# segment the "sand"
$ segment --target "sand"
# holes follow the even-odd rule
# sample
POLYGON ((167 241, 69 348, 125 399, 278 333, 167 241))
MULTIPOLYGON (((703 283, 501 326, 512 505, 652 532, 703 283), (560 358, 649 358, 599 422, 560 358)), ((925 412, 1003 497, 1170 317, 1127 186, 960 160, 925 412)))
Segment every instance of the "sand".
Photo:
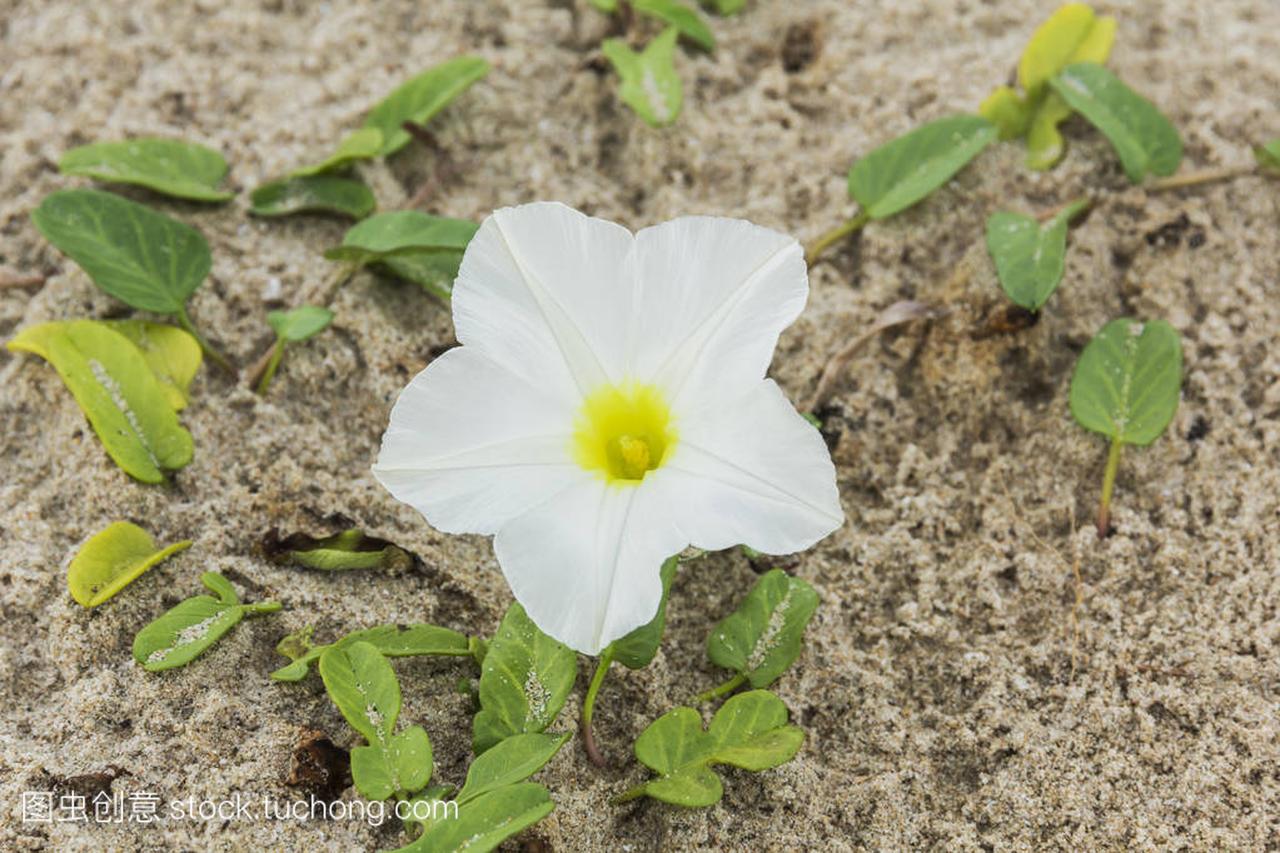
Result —
MULTIPOLYGON (((1259 849, 1280 844, 1277 704, 1280 578, 1279 184, 1255 176, 1164 194, 1129 188, 1106 141, 1073 120, 1066 160, 1051 173, 1027 173, 1018 145, 995 146, 928 202, 845 243, 812 272, 810 305, 781 343, 771 372, 795 400, 809 394, 827 357, 900 298, 945 306, 948 317, 887 332, 852 360, 824 414, 849 523, 806 555, 753 565, 737 551, 708 556, 677 576, 664 648, 647 671, 617 671, 603 689, 596 726, 611 769, 591 768, 575 740, 540 774, 558 808, 520 840, 531 850, 1259 849), (796 761, 762 774, 726 770, 724 801, 700 811, 607 799, 645 777, 629 747, 648 721, 722 678, 702 652, 711 621, 729 612, 759 570, 775 564, 808 579, 823 597, 802 657, 775 687, 808 737, 796 761), (1106 447, 1071 422, 1066 393, 1078 351, 1106 320, 1126 314, 1167 319, 1181 332, 1186 362, 1182 406, 1165 437, 1123 457, 1112 538, 1099 542, 1090 526, 1106 447), (1001 299, 981 238, 985 216, 1000 207, 1037 213, 1089 191, 1104 199, 1071 237, 1064 283, 1033 329, 975 338, 1001 299)), ((585 3, 380 2, 6 2, 0 7, 0 263, 10 271, 49 275, 43 288, 0 290, 0 337, 42 320, 128 315, 36 234, 28 214, 50 190, 87 183, 58 175, 55 161, 72 145, 147 133, 213 144, 230 160, 237 199, 223 207, 182 204, 128 191, 202 229, 214 249, 213 275, 191 303, 197 323, 242 366, 268 346, 264 293, 303 300, 333 273, 320 251, 341 239, 343 223, 315 217, 265 223, 246 217, 248 189, 323 152, 384 93, 414 72, 466 50, 490 59, 495 71, 431 125, 453 168, 420 146, 361 170, 386 209, 404 204, 427 179, 439 182, 423 210, 478 219, 498 205, 553 198, 637 228, 691 212, 745 217, 809 240, 851 213, 843 173, 857 155, 923 121, 973 107, 1009 73, 1030 31, 1055 3, 752 2, 739 18, 712 21, 720 49, 680 56, 687 106, 675 127, 655 133, 619 104, 596 50, 610 23, 585 3)), ((278 638, 309 623, 323 640, 373 623, 427 621, 487 635, 510 600, 486 539, 440 535, 378 487, 368 472, 397 390, 453 339, 448 311, 415 288, 361 273, 334 297, 334 328, 291 353, 266 400, 206 369, 181 420, 195 437, 196 457, 166 488, 138 485, 111 463, 51 367, 32 357, 0 356, 0 847, 21 850, 355 850, 397 846, 400 829, 351 821, 183 820, 152 827, 22 823, 22 791, 154 793, 162 800, 306 795, 287 783, 293 751, 309 729, 350 747, 354 738, 314 678, 295 686, 269 682, 278 638), (158 676, 141 671, 128 652, 135 630, 197 587, 203 570, 222 570, 248 599, 278 598, 285 611, 247 621, 195 664, 158 676), (192 537, 194 545, 92 612, 69 598, 64 568, 81 541, 117 518, 139 522, 163 542, 192 537), (400 573, 327 575, 268 564, 256 549, 266 530, 325 532, 334 512, 417 553, 423 565, 400 573)), ((1249 164, 1250 146, 1280 131, 1280 5, 1239 2, 1116 4, 1120 27, 1112 68, 1169 114, 1186 140, 1185 171, 1249 164)), ((433 737, 440 781, 460 783, 469 758, 470 702, 455 690, 464 662, 400 660, 406 723, 421 723, 433 737)), ((589 670, 588 663, 558 726, 571 728, 589 670)))

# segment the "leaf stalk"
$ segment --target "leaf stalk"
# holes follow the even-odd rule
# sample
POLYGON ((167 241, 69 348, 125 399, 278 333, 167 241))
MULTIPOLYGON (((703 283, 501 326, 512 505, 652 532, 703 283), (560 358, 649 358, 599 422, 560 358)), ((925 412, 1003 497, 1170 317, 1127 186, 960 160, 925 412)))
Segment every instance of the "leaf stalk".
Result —
POLYGON ((176 316, 180 326, 195 338, 203 353, 231 376, 236 376, 237 371, 227 358, 215 349, 211 345, 193 324, 184 306, 179 308, 176 316))
POLYGON ((1122 442, 1116 437, 1112 441, 1109 451, 1104 476, 1100 505, 1096 523, 1098 538, 1105 538, 1110 530, 1110 505, 1122 449, 1122 442))
POLYGON ((611 665, 614 657, 614 649, 611 644, 601 655, 585 696, 580 716, 580 729, 585 750, 590 761, 598 767, 606 767, 607 763, 595 743, 592 731, 592 719, 597 695, 611 665))
POLYGON ((693 704, 700 704, 717 698, 732 692, 746 682, 746 675, 741 673, 721 684, 701 693, 694 697, 693 704))
POLYGON ((861 229, 871 219, 866 212, 862 212, 847 220, 839 226, 823 234, 812 243, 806 252, 805 259, 807 266, 812 267, 823 253, 834 244, 861 229))
POLYGON ((277 371, 284 353, 285 343, 282 338, 278 338, 271 351, 270 357, 262 371, 261 377, 257 384, 256 393, 261 396, 265 396, 270 383, 277 371))

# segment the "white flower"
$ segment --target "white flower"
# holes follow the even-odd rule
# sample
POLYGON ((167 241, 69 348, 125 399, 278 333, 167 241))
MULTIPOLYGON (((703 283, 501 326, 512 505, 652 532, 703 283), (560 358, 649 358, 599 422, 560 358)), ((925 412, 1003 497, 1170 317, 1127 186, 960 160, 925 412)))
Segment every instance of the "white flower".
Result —
POLYGON ((784 554, 807 548, 843 523, 832 462, 819 432, 796 412, 775 383, 764 377, 779 335, 803 309, 808 287, 802 251, 794 239, 740 220, 689 216, 633 233, 554 202, 499 209, 484 222, 467 249, 452 294, 458 347, 444 353, 409 383, 395 404, 373 474, 395 497, 415 507, 439 531, 495 535, 495 553, 515 596, 541 630, 581 652, 593 654, 653 618, 661 598, 660 564, 690 544, 710 551, 742 543, 765 553, 784 554))

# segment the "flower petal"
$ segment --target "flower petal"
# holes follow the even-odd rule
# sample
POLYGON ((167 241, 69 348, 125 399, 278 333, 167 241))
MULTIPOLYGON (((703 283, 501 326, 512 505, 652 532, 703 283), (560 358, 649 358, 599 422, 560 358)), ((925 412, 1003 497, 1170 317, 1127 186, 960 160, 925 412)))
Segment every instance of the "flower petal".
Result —
POLYGON ((457 339, 527 380, 564 389, 575 387, 581 396, 603 383, 621 381, 631 301, 637 295, 634 283, 633 235, 620 225, 587 216, 560 203, 535 203, 499 209, 485 220, 467 248, 453 290, 452 303, 457 339))
POLYGON ((765 376, 779 335, 803 310, 809 286, 801 247, 792 237, 741 220, 709 217, 685 217, 642 230, 636 236, 636 261, 641 290, 634 320, 632 364, 635 376, 667 388, 675 406, 710 389, 737 395, 765 376))
POLYGON ((394 407, 373 474, 395 497, 419 510, 436 529, 452 533, 495 534, 503 524, 570 485, 590 477, 571 457, 572 404, 543 392, 470 347, 455 347, 435 360, 402 391, 394 407))
POLYGON ((681 551, 685 544, 663 500, 665 496, 645 482, 637 486, 611 486, 598 478, 571 487, 503 527, 493 541, 498 560, 515 596, 541 630, 579 652, 595 655, 610 643, 652 619, 661 599, 660 566, 665 559, 681 551))
POLYGON ((796 411, 773 380, 762 380, 730 405, 709 405, 679 421, 679 440, 669 461, 654 473, 663 483, 662 491, 669 496, 671 509, 689 543, 711 551, 743 543, 764 553, 783 554, 803 550, 838 528, 844 521, 831 457, 819 432, 796 411))

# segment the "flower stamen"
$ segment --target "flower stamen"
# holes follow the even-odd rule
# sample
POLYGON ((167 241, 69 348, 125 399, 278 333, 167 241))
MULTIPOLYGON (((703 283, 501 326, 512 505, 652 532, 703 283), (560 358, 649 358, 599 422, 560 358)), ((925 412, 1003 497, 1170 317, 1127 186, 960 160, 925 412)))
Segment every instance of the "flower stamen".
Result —
POLYGON ((674 445, 676 438, 669 409, 661 392, 654 386, 631 382, 615 386, 602 387, 587 397, 578 416, 574 433, 574 457, 583 468, 601 474, 608 482, 623 485, 636 485, 648 472, 660 467, 674 445))

